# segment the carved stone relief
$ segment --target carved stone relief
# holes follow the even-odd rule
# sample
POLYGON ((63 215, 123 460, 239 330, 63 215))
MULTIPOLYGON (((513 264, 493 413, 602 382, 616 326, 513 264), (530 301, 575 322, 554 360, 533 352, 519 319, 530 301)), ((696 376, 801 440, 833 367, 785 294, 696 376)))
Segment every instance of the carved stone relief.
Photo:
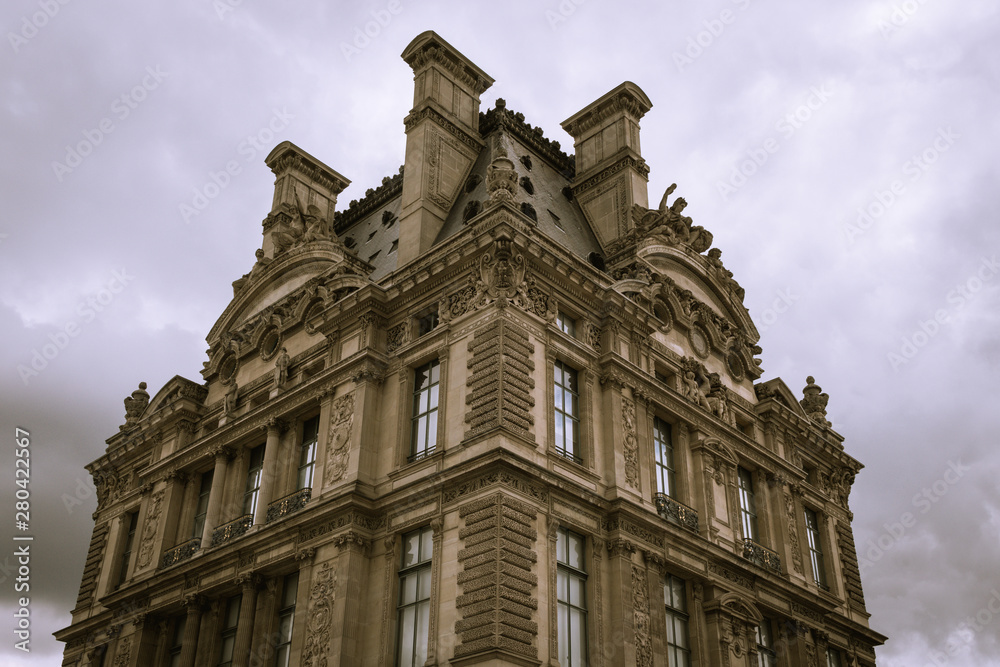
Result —
POLYGON ((309 599, 305 646, 302 655, 302 667, 326 667, 330 640, 330 632, 337 585, 336 573, 329 563, 324 563, 323 567, 315 576, 309 599))
POLYGON ((623 439, 623 452, 625 468, 626 483, 633 488, 639 489, 639 458, 635 419, 635 405, 633 401, 623 397, 622 401, 623 439))
POLYGON ((158 527, 164 491, 162 490, 151 496, 149 505, 144 522, 142 533, 142 539, 136 564, 140 569, 148 566, 152 558, 154 546, 154 541, 158 527))
POLYGON ((354 418, 355 398, 353 391, 334 400, 331 409, 327 447, 327 455, 324 476, 324 483, 328 485, 340 480, 345 476, 348 467, 351 437, 354 418))

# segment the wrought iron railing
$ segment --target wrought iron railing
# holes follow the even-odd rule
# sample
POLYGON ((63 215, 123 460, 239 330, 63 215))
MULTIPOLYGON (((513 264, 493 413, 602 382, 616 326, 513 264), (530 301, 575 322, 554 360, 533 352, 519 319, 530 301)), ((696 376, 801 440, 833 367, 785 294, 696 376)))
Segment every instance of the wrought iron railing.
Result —
POLYGON ((658 513, 665 519, 678 524, 695 532, 699 531, 698 522, 698 515, 697 511, 675 500, 666 494, 660 493, 655 493, 654 499, 658 513))
POLYGON ((177 545, 164 553, 161 562, 161 568, 166 568, 181 562, 191 557, 200 547, 201 538, 195 537, 177 545))
POLYGON ((781 572, 780 558, 777 553, 757 543, 751 539, 744 539, 742 557, 757 565, 772 570, 777 573, 781 572))
POLYGON ((267 509, 265 522, 268 523, 295 512, 304 507, 311 498, 311 488, 305 488, 288 495, 269 504, 267 509))
POLYGON ((247 532, 253 524, 253 515, 247 514, 214 529, 212 535, 212 545, 216 545, 224 543, 247 532))

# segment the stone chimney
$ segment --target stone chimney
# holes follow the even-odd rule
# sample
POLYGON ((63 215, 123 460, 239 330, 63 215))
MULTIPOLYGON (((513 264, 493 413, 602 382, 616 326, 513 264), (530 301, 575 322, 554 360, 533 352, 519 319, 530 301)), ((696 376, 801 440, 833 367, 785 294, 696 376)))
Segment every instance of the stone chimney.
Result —
POLYGON ((574 138, 576 166, 576 174, 572 188, 574 195, 603 247, 607 249, 609 245, 632 227, 631 212, 634 203, 648 208, 648 168, 641 156, 639 136, 639 121, 652 105, 645 93, 635 83, 625 82, 561 123, 562 128, 574 138))
POLYGON ((318 208, 318 216, 332 223, 338 195, 349 185, 350 181, 291 142, 285 141, 275 147, 265 159, 265 163, 276 176, 274 193, 271 212, 264 221, 264 239, 262 247, 265 257, 270 259, 276 256, 274 234, 285 218, 304 217, 311 206, 318 208))
POLYGON ((427 251, 435 241, 454 202, 484 144, 478 131, 480 95, 492 85, 494 80, 433 31, 427 31, 416 37, 402 53, 402 59, 413 68, 415 85, 413 108, 404 120, 407 137, 405 155, 398 252, 398 266, 403 266, 427 251))

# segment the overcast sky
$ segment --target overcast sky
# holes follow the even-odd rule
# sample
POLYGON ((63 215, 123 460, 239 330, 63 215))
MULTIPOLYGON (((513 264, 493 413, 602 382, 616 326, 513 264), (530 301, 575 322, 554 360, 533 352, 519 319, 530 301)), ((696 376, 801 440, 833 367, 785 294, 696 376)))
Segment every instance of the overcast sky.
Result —
MULTIPOLYGON (((850 498, 871 626, 891 638, 878 652, 880 667, 1000 665, 1000 399, 996 377, 1000 360, 1000 234, 996 209, 1000 128, 1000 47, 997 3, 924 1, 633 3, 603 1, 291 3, 241 1, 107 2, 8 0, 2 4, 0 163, 0 361, 2 505, 12 515, 14 426, 31 431, 32 501, 32 665, 59 665, 62 647, 50 633, 69 624, 97 506, 84 465, 98 457, 125 417, 122 399, 145 380, 152 395, 176 373, 199 382, 207 332, 232 297, 231 282, 251 269, 274 179, 262 160, 276 143, 291 140, 354 182, 340 197, 340 209, 398 169, 404 153, 403 119, 412 104, 412 72, 398 54, 420 32, 433 28, 497 81, 483 96, 484 111, 499 97, 571 151, 559 123, 623 81, 639 84, 654 105, 642 122, 642 151, 649 166, 651 203, 674 181, 694 221, 712 231, 726 264, 746 290, 746 303, 762 334, 764 379, 781 376, 798 396, 810 373, 830 396, 828 415, 850 454, 865 464, 850 498)), ((11 618, 10 546, 0 550, 4 618, 11 618)), ((13 634, 3 629, 0 661, 11 664, 13 634)), ((0 534, 10 545, 11 515, 0 534)))

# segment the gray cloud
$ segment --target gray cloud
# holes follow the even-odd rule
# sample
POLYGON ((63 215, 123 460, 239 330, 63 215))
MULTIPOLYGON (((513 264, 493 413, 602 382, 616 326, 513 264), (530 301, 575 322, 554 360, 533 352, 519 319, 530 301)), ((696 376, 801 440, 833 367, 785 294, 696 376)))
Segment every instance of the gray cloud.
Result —
POLYGON ((412 37, 431 27, 497 79, 483 103, 499 97, 570 150, 560 122, 625 79, 641 85, 655 105, 643 121, 643 154, 650 166, 650 200, 676 181, 694 219, 713 232, 727 264, 747 291, 747 306, 763 330, 765 377, 781 376, 797 392, 811 373, 831 396, 829 413, 849 452, 866 464, 851 495, 859 550, 909 510, 917 522, 863 573, 872 625, 891 639, 879 652, 881 665, 926 664, 928 652, 959 647, 949 666, 997 665, 1000 618, 972 632, 964 622, 988 603, 991 588, 1000 586, 1000 499, 997 491, 1000 274, 989 276, 973 294, 970 281, 1000 247, 992 189, 1000 178, 993 153, 1000 137, 997 13, 991 2, 922 3, 911 13, 895 14, 892 2, 778 6, 760 0, 663 7, 661 3, 525 2, 504 9, 459 2, 406 2, 386 20, 387 2, 272 6, 242 1, 219 16, 210 2, 66 4, 15 51, 10 40, 40 8, 36 0, 4 4, 0 185, 5 209, 0 232, 0 296, 2 437, 11 440, 15 423, 33 430, 36 545, 34 664, 57 664, 60 647, 46 635, 69 622, 91 526, 92 497, 69 513, 63 501, 123 419, 122 399, 142 380, 154 391, 176 373, 198 381, 207 332, 232 295, 230 282, 250 269, 273 180, 262 159, 274 144, 289 138, 353 180, 341 207, 397 170, 403 158, 403 119, 412 101, 412 74, 398 56, 412 37), (959 458, 972 468, 922 515, 912 499, 959 458), (17 371, 71 322, 80 329, 27 385, 17 371), (181 212, 230 160, 241 168, 189 223, 181 212), (719 189, 771 139, 778 145, 728 198, 719 189), (959 136, 929 164, 907 169, 949 127, 959 136), (52 166, 83 142, 92 148, 61 180, 52 166), (247 138, 264 138, 277 109, 293 117, 261 149, 247 138), (116 270, 135 277, 105 305, 99 301, 116 270), (859 234, 848 233, 874 201, 884 208, 859 234), (919 332, 941 309, 948 317, 921 346, 919 332), (892 367, 906 339, 915 345, 912 357, 892 367), (826 85, 830 95, 809 109, 811 90, 826 85), (948 299, 959 284, 969 287, 967 299, 948 299))

